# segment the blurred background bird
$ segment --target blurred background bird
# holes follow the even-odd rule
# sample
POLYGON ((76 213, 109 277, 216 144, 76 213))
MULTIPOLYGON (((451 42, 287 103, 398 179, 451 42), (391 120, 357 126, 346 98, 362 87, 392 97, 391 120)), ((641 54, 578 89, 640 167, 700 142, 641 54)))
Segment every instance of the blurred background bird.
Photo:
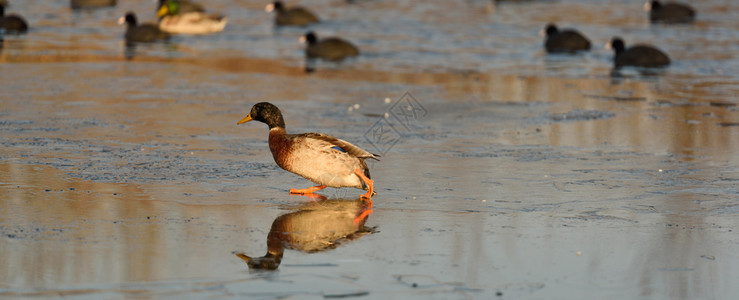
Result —
POLYGON ((228 21, 226 17, 216 14, 210 14, 205 12, 202 6, 188 2, 183 2, 180 0, 161 0, 157 13, 159 20, 159 28, 164 31, 171 33, 190 34, 205 34, 223 31, 228 21))

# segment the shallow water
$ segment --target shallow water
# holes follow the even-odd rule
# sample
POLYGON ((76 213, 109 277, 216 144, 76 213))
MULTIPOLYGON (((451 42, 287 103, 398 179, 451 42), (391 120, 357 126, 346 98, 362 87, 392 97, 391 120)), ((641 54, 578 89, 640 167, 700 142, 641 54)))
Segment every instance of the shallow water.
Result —
MULTIPOLYGON (((132 9, 145 21, 155 17, 152 1, 124 1, 112 9, 69 11, 66 1, 12 1, 8 12, 22 13, 33 27, 26 36, 5 37, 0 56, 0 253, 0 297, 141 297, 174 298, 235 297, 239 298, 322 297, 420 298, 667 299, 726 298, 739 293, 734 283, 739 266, 737 230, 739 151, 739 78, 737 4, 727 0, 692 3, 700 11, 694 25, 648 25, 640 4, 617 1, 552 1, 492 4, 486 1, 357 1, 353 4, 327 0, 308 3, 326 22, 310 28, 322 35, 340 35, 358 44, 363 55, 339 64, 318 63, 314 72, 307 74, 298 38, 306 29, 274 29, 261 1, 208 1, 208 9, 230 16, 226 32, 208 36, 178 36, 168 43, 125 48, 117 18, 132 9), (267 128, 262 123, 234 125, 258 101, 271 101, 282 109, 290 132, 318 131, 333 134, 383 156, 370 164, 377 189, 371 213, 350 237, 324 241, 328 249, 308 254, 296 243, 287 246, 277 271, 252 271, 234 252, 254 257, 265 255, 272 223, 296 215, 311 216, 315 223, 330 227, 336 218, 316 213, 309 197, 288 195, 288 189, 310 187, 310 182, 277 168, 266 145, 267 128), (675 64, 654 74, 611 71, 612 54, 598 47, 619 34, 628 43, 655 43, 672 57, 675 64), (549 21, 580 30, 594 42, 593 51, 573 56, 545 55, 538 32, 549 21), (410 104, 416 114, 402 112, 410 104)), ((355 203, 362 191, 351 189, 325 189, 326 203, 355 203)))

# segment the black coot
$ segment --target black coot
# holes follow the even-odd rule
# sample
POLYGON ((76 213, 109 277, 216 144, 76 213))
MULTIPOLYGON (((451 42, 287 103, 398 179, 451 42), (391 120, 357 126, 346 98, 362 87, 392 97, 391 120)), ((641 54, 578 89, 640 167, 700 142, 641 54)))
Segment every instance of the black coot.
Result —
POLYGON ((614 60, 614 64, 616 68, 624 66, 649 67, 662 67, 670 64, 670 58, 665 53, 658 49, 648 45, 636 45, 626 49, 624 41, 618 37, 614 37, 610 43, 606 45, 607 49, 613 49, 615 53, 614 60))
POLYGON ((659 1, 652 1, 650 2, 646 2, 644 6, 645 10, 649 11, 649 17, 651 22, 676 23, 681 23, 692 22, 695 17, 695 10, 690 6, 683 4, 671 2, 663 4, 659 1))
POLYGON ((310 24, 319 22, 319 18, 315 16, 312 12, 305 8, 297 6, 289 8, 286 8, 281 1, 276 1, 266 6, 265 11, 269 12, 276 11, 275 24, 279 26, 305 26, 310 24))
POLYGON ((114 6, 117 4, 117 0, 71 0, 70 5, 72 9, 88 8, 92 8, 107 7, 114 6))
POLYGON ((358 48, 349 42, 336 37, 330 37, 319 40, 315 33, 309 32, 300 39, 308 44, 305 51, 307 58, 320 58, 325 60, 338 61, 351 56, 355 56, 359 54, 358 48))
POLYGON ((127 29, 125 35, 125 39, 127 43, 138 42, 153 42, 159 40, 165 40, 169 38, 169 34, 160 30, 157 25, 147 23, 145 24, 138 25, 136 17, 133 12, 128 12, 124 17, 119 18, 119 24, 127 23, 127 29))
POLYGON ((15 14, 11 14, 6 16, 4 12, 5 6, 0 4, 0 29, 6 33, 13 34, 19 34, 27 32, 28 28, 27 22, 20 16, 15 14))
POLYGON ((587 38, 577 31, 573 29, 567 29, 559 30, 556 25, 549 23, 545 29, 545 49, 551 53, 570 53, 578 51, 589 50, 591 46, 590 42, 587 38))

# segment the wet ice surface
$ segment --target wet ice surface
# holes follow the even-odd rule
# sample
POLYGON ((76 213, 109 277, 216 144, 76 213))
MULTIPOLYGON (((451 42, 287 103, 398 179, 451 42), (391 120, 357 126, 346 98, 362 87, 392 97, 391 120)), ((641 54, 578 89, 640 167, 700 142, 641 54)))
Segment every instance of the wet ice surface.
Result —
MULTIPOLYGON (((244 297, 269 299, 285 297, 459 298, 634 299, 725 298, 736 294, 738 173, 737 50, 736 4, 717 1, 695 3, 700 15, 693 25, 649 26, 640 6, 618 1, 549 1, 491 6, 487 1, 361 1, 349 6, 334 0, 309 3, 326 22, 311 28, 323 35, 343 35, 360 46, 363 56, 340 64, 318 64, 316 72, 306 75, 298 38, 304 29, 274 30, 261 2, 208 1, 208 8, 230 15, 227 31, 217 35, 175 38, 170 44, 136 47, 132 61, 124 58, 122 31, 114 21, 127 10, 136 10, 143 21, 154 18, 152 2, 123 1, 114 9, 69 12, 66 1, 14 1, 9 12, 22 12, 33 28, 27 36, 5 38, 0 56, 0 195, 0 296, 124 297, 244 297), (235 125, 255 102, 267 100, 282 108, 290 132, 318 131, 330 133, 384 156, 371 166, 378 194, 364 225, 373 233, 327 241, 327 250, 309 254, 288 246, 277 271, 250 271, 235 252, 257 257, 267 253, 269 232, 277 217, 300 212, 311 199, 288 195, 289 188, 311 186, 307 181, 277 168, 266 145, 267 128, 263 123, 235 125), (614 35, 622 35, 627 43, 652 42, 672 56, 675 64, 651 77, 632 70, 611 77, 611 53, 598 48, 614 35), (537 33, 549 20, 577 28, 593 40, 594 51, 572 57, 544 55, 537 33), (398 103, 417 103, 417 116, 406 118, 394 109, 398 103)), ((321 194, 350 204, 363 192, 352 189, 325 189, 321 194)))

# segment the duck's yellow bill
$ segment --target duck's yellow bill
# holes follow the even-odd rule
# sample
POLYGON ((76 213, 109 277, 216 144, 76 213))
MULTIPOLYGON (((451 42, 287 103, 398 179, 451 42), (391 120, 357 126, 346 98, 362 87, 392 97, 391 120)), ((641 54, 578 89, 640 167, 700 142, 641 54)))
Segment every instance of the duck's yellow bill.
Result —
POLYGON ((157 13, 157 17, 160 18, 164 16, 168 13, 168 9, 167 5, 162 5, 158 11, 157 13))
POLYGON ((245 123, 253 120, 251 116, 249 115, 251 114, 248 115, 244 118, 241 120, 237 122, 237 125, 245 123))

